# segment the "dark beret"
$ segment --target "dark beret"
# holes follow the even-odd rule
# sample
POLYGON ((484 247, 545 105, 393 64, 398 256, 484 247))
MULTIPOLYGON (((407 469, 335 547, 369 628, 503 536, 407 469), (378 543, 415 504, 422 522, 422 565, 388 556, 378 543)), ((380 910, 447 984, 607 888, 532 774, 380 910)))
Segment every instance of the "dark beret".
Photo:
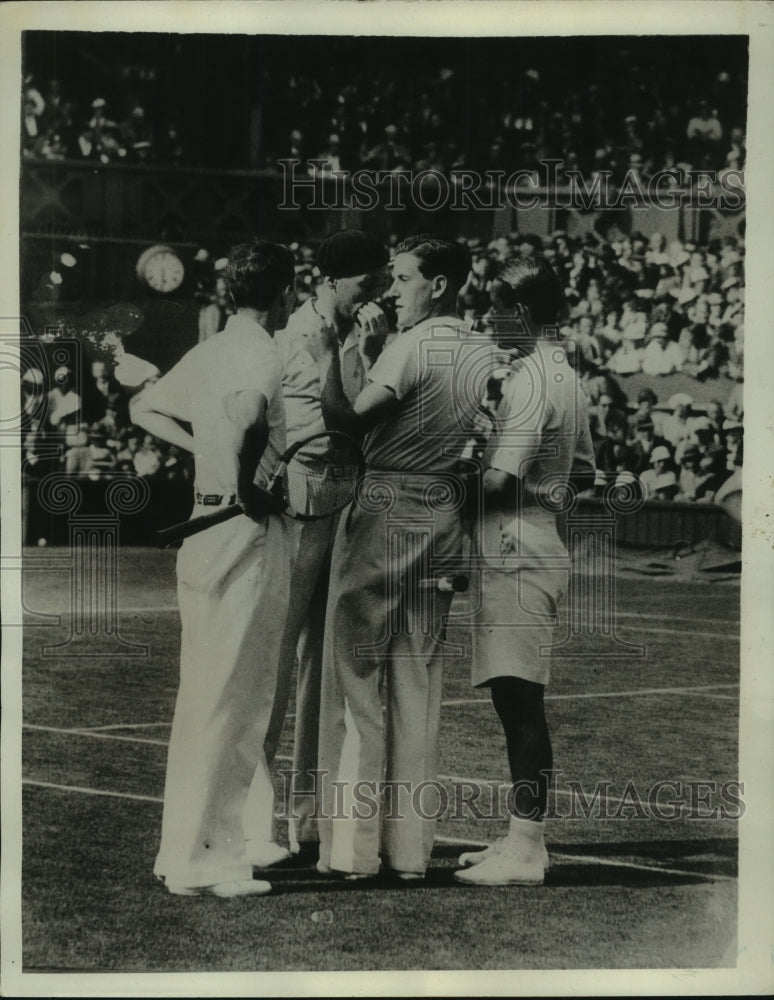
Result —
POLYGON ((323 275, 333 278, 341 278, 364 274, 377 268, 385 266, 389 260, 389 254, 382 241, 372 234, 361 230, 346 230, 337 233, 320 243, 317 260, 320 271, 323 275))

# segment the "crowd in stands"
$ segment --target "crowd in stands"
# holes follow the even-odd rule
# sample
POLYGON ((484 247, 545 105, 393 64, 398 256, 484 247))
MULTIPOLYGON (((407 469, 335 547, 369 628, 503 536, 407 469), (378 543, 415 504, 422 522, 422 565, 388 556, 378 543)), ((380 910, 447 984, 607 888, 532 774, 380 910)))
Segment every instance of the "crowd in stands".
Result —
MULTIPOLYGON (((559 231, 546 238, 514 233, 487 243, 471 239, 472 274, 460 298, 460 311, 478 330, 486 330, 490 286, 500 263, 513 254, 541 255, 549 259, 563 280, 567 302, 567 319, 557 332, 588 398, 598 472, 597 494, 613 481, 638 482, 646 499, 711 502, 740 485, 743 427, 744 297, 743 244, 737 237, 724 237, 705 246, 676 240, 669 244, 659 232, 647 239, 637 232, 608 241, 594 234, 578 239, 559 231), (662 377, 677 374, 702 386, 703 404, 685 392, 658 393, 662 377), (626 390, 631 376, 647 376, 634 379, 639 388, 626 390)), ((230 309, 220 272, 224 259, 210 264, 210 280, 201 282, 200 339, 222 330, 230 309)), ((320 277, 312 247, 294 244, 299 301, 312 296, 320 277)))
POLYGON ((48 473, 59 472, 95 480, 127 476, 141 476, 153 481, 186 482, 192 479, 193 457, 131 425, 129 418, 129 391, 117 381, 109 361, 93 360, 83 386, 76 386, 72 369, 64 364, 53 372, 52 384, 48 385, 40 368, 30 367, 21 376, 24 473, 31 480, 38 480, 48 473))
MULTIPOLYGON (((741 464, 743 427, 744 299, 743 245, 738 238, 726 237, 704 246, 634 233, 608 241, 594 234, 578 238, 558 231, 547 238, 516 233, 489 242, 468 239, 472 260, 471 276, 460 298, 460 311, 478 330, 486 330, 490 285, 501 262, 516 253, 546 256, 566 286, 567 316, 557 332, 588 396, 600 487, 621 475, 623 483, 637 477, 647 498, 711 502, 741 464), (659 392, 661 379, 679 373, 682 386, 696 384, 704 404, 683 391, 659 392)), ((111 360, 93 359, 86 377, 76 387, 72 370, 60 365, 49 386, 38 368, 27 369, 22 378, 26 470, 31 477, 56 469, 96 479, 127 473, 165 481, 191 480, 191 458, 133 427, 129 421, 128 397, 159 376, 156 368, 124 352, 121 344, 111 360), (60 454, 52 463, 52 444, 60 454)), ((201 340, 222 330, 232 306, 221 273, 226 259, 211 260, 204 249, 197 256, 201 340)), ((313 295, 320 278, 312 247, 294 244, 299 302, 313 295)))
MULTIPOLYGON (((273 52, 264 51, 256 75, 230 107, 220 107, 221 125, 212 120, 218 94, 203 88, 201 121, 195 119, 188 99, 162 98, 158 88, 122 82, 116 65, 113 78, 96 78, 93 92, 87 98, 80 82, 78 99, 69 93, 67 82, 27 76, 22 93, 22 145, 25 156, 44 159, 83 158, 105 162, 121 160, 173 164, 220 163, 220 154, 236 157, 229 165, 277 169, 280 158, 323 159, 325 171, 505 170, 532 169, 540 162, 555 158, 586 176, 606 170, 619 179, 629 170, 644 178, 663 169, 745 169, 746 79, 738 55, 728 54, 728 64, 709 63, 671 63, 667 53, 618 45, 589 60, 580 50, 534 52, 532 65, 510 53, 492 74, 485 47, 453 53, 433 49, 407 73, 395 72, 376 43, 349 47, 341 60, 335 59, 335 39, 328 58, 320 51, 287 49, 275 39, 273 52), (240 139, 235 145, 217 139, 216 124, 240 139)), ((171 61, 167 73, 182 80, 198 71, 195 64, 171 61)))
POLYGON ((83 159, 106 164, 112 162, 161 162, 177 166, 184 162, 184 151, 176 124, 168 122, 158 130, 152 126, 143 106, 130 100, 128 106, 114 112, 103 97, 95 96, 87 107, 63 93, 59 80, 51 79, 44 96, 31 76, 25 82, 22 98, 21 146, 23 157, 46 160, 83 159))

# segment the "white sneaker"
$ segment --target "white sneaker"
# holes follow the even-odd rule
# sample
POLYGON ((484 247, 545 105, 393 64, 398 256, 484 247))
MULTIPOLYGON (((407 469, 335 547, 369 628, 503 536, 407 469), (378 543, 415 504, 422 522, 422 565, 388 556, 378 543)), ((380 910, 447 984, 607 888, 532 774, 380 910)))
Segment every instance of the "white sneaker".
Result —
POLYGON ((214 884, 209 886, 187 887, 167 884, 167 889, 171 894, 185 896, 209 895, 224 898, 233 898, 241 896, 264 895, 271 892, 271 884, 265 881, 253 880, 233 880, 214 884))
MULTIPOLYGON (((471 867, 479 864, 500 851, 508 839, 507 835, 497 839, 487 847, 481 850, 466 852, 459 856, 458 863, 464 868, 471 867)), ((550 862, 549 855, 544 843, 541 846, 541 854, 544 871, 549 870, 550 862)))
POLYGON ((545 874, 544 861, 545 848, 541 837, 537 839, 515 836, 512 830, 508 837, 499 843, 498 849, 490 853, 489 857, 467 869, 455 872, 454 879, 464 884, 489 886, 510 885, 522 885, 537 886, 543 883, 545 874))
POLYGON ((291 857, 290 851, 273 841, 246 841, 245 852, 247 860, 253 867, 264 868, 281 863, 291 857))

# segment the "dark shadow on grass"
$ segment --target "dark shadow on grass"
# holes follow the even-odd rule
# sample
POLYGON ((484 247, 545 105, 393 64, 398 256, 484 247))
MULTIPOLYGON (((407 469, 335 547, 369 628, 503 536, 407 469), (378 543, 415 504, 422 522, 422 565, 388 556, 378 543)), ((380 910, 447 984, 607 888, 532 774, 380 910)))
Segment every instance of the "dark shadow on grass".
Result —
MULTIPOLYGON (((676 841, 627 841, 562 845, 551 844, 552 863, 544 884, 545 888, 577 886, 657 887, 705 883, 714 876, 736 878, 738 844, 735 838, 711 838, 676 841)), ((288 863, 255 873, 275 884, 277 892, 292 893, 311 891, 361 892, 375 889, 408 892, 453 888, 465 890, 453 877, 459 855, 465 850, 465 845, 438 844, 433 851, 433 862, 422 882, 404 882, 388 871, 369 879, 348 881, 319 874, 312 863, 288 863)))

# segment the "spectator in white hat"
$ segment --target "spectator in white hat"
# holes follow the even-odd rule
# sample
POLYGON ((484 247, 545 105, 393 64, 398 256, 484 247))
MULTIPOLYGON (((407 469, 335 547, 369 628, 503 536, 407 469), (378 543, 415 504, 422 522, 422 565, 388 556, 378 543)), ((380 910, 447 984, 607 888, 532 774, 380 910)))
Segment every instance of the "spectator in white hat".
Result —
POLYGON ((670 416, 665 417, 662 423, 662 434, 672 446, 676 447, 681 441, 690 437, 693 429, 692 412, 693 398, 685 393, 677 393, 669 399, 667 407, 671 412, 670 416))
POLYGON ((674 475, 672 457, 668 447, 662 445, 654 447, 650 455, 650 466, 640 474, 640 480, 646 499, 654 497, 658 478, 669 471, 674 475))
POLYGON ((652 327, 648 336, 648 341, 642 356, 642 370, 644 374, 655 376, 668 375, 682 369, 683 356, 677 344, 669 339, 667 324, 662 322, 657 322, 652 327))
POLYGON ((608 366, 611 371, 620 375, 634 374, 641 371, 644 352, 643 347, 645 333, 640 323, 631 323, 623 331, 621 347, 608 359, 608 366))

